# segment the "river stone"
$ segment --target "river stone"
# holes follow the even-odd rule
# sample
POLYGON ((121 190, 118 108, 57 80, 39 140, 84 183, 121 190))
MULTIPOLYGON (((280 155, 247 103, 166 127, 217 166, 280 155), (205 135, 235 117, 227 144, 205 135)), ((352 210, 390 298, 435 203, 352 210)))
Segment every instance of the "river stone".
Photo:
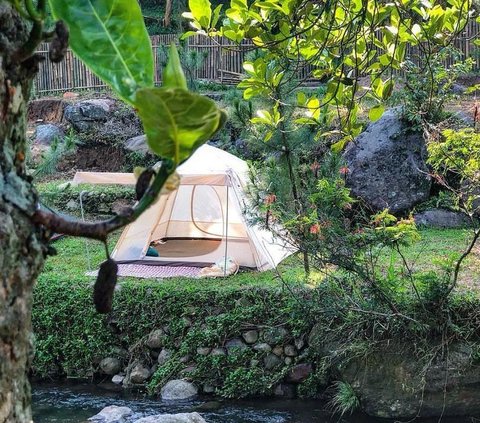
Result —
POLYGON ((119 385, 121 385, 123 382, 126 376, 118 374, 112 377, 112 383, 119 385))
POLYGON ((265 330, 263 333, 263 341, 271 345, 280 344, 282 344, 289 339, 289 335, 288 331, 285 328, 281 327, 273 327, 275 328, 270 328, 265 330))
POLYGON ((172 380, 166 383, 161 389, 161 395, 162 399, 167 400, 183 400, 192 398, 196 396, 198 392, 197 388, 191 383, 180 379, 172 380))
POLYGON ((207 347, 198 347, 196 351, 198 355, 206 356, 210 354, 211 350, 211 348, 207 347))
POLYGON ((64 138, 64 131, 59 127, 53 124, 41 124, 36 127, 34 141, 35 144, 40 144, 46 146, 50 146, 55 140, 60 141, 64 138))
POLYGON ((362 409, 372 416, 395 419, 407 419, 417 417, 430 417, 466 415, 478 415, 480 411, 480 396, 478 390, 480 383, 480 366, 472 363, 472 347, 465 344, 449 344, 448 349, 448 356, 435 358, 426 368, 428 357, 423 360, 406 344, 390 343, 382 348, 371 352, 367 357, 355 357, 346 364, 338 369, 341 378, 353 387, 357 395, 361 399, 362 409))
POLYGON ((243 339, 244 339, 247 344, 253 344, 258 341, 259 335, 257 330, 250 330, 242 334, 243 339))
POLYGON ((119 359, 112 357, 108 357, 104 359, 100 362, 99 366, 102 372, 103 373, 107 375, 112 375, 112 376, 118 373, 121 369, 121 363, 119 359))
POLYGON ((394 214, 410 210, 415 205, 428 199, 430 194, 431 180, 426 162, 427 154, 425 143, 421 132, 413 132, 409 130, 409 125, 403 122, 394 111, 390 110, 384 113, 380 119, 370 124, 364 132, 348 145, 343 156, 348 169, 346 177, 346 182, 353 195, 361 198, 371 207, 375 210, 382 210, 387 208, 394 214))
POLYGON ((414 216, 415 222, 418 226, 423 226, 435 228, 461 228, 470 226, 472 224, 468 216, 462 213, 444 209, 437 209, 439 208, 429 210, 419 213, 414 216))
POLYGON ((157 361, 159 366, 161 366, 165 364, 171 357, 172 354, 170 350, 163 348, 165 349, 162 349, 158 356, 157 361))
POLYGON ((215 356, 226 355, 226 352, 224 348, 215 348, 211 351, 210 355, 215 356))
POLYGON ((281 358, 274 354, 272 353, 268 353, 263 359, 264 366, 266 370, 271 370, 280 365, 283 361, 281 358))
POLYGON ((274 347, 272 351, 273 353, 274 354, 278 356, 282 356, 283 354, 283 347, 280 345, 278 345, 274 347))
POLYGON ((248 348, 248 346, 239 338, 233 338, 235 339, 228 340, 225 344, 225 348, 226 348, 229 353, 233 350, 243 350, 248 348))
POLYGON ((88 420, 93 422, 104 423, 126 423, 126 417, 130 416, 134 412, 128 407, 123 407, 112 405, 104 408, 97 414, 89 418, 88 420))
POLYGON ((300 383, 306 380, 308 377, 312 372, 312 365, 308 363, 302 363, 296 365, 291 369, 290 370, 286 376, 285 380, 288 382, 295 383, 300 383))
POLYGON ((258 343, 260 344, 255 344, 253 347, 254 350, 261 352, 268 352, 272 351, 272 347, 269 344, 265 343, 258 343))
POLYGON ((150 152, 146 140, 146 136, 144 135, 138 135, 140 136, 133 137, 126 140, 124 145, 126 149, 130 151, 135 152, 141 155, 145 155, 150 152))
POLYGON ((286 356, 293 357, 297 356, 297 352, 295 346, 289 344, 284 347, 284 353, 286 356))
POLYGON ((134 384, 142 384, 146 382, 150 376, 150 372, 148 368, 144 367, 141 363, 135 365, 131 371, 129 378, 129 381, 134 384))
POLYGON ((147 339, 146 344, 150 349, 158 349, 162 348, 164 341, 165 335, 163 330, 161 329, 156 329, 149 334, 147 339))
POLYGON ((305 337, 303 334, 301 337, 297 338, 294 340, 294 344, 297 349, 297 350, 301 350, 305 345, 305 337))
POLYGON ((201 416, 200 414, 195 412, 191 413, 167 414, 144 417, 133 422, 135 423, 208 423, 201 416))

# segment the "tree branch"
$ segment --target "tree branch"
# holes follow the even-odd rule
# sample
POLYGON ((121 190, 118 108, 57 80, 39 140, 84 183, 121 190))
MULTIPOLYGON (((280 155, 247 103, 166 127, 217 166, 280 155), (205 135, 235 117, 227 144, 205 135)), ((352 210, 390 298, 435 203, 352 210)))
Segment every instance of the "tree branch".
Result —
POLYGON ((155 177, 152 183, 139 202, 133 207, 128 209, 125 213, 116 215, 110 219, 98 222, 84 222, 76 220, 71 220, 45 210, 37 210, 33 216, 34 223, 44 226, 54 232, 79 237, 84 237, 98 240, 105 241, 110 233, 129 224, 134 221, 149 207, 154 203, 158 195, 175 168, 171 162, 166 163, 164 162, 155 177))

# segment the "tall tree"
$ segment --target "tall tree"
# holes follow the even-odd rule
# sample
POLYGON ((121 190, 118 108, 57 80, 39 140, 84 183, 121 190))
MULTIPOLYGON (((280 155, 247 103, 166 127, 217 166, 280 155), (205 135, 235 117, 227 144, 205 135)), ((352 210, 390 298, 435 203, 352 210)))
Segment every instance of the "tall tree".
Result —
POLYGON ((171 23, 172 11, 172 0, 166 0, 165 6, 164 25, 166 27, 170 27, 171 23))
MULTIPOLYGON (((53 30, 44 27, 48 13, 46 0, 0 0, 0 276, 0 423, 31 423, 30 392, 27 375, 32 353, 31 313, 33 284, 49 253, 48 238, 51 231, 92 238, 105 242, 110 232, 131 222, 153 203, 160 192, 175 189, 178 177, 174 174, 176 166, 184 161, 220 128, 224 120, 224 115, 211 100, 188 91, 176 48, 172 46, 161 89, 154 87, 152 49, 138 2, 128 0, 100 0, 88 2, 81 0, 48 0, 52 14, 57 21, 53 30), (89 223, 71 221, 40 209, 36 192, 26 168, 26 109, 32 83, 42 58, 34 53, 36 48, 41 41, 50 41, 50 61, 60 61, 67 47, 70 33, 71 49, 124 100, 136 108, 143 123, 150 149, 162 158, 164 165, 157 171, 147 169, 137 183, 139 201, 136 206, 106 221, 89 223), (193 110, 184 116, 186 107, 193 110)), ((116 265, 109 258, 100 269, 93 298, 98 311, 109 312, 116 278, 116 265)))

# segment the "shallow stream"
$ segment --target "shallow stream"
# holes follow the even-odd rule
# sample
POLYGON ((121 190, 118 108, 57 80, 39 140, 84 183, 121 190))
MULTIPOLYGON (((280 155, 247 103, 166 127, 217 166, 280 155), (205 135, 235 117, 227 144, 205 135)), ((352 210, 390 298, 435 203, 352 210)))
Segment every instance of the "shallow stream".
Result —
MULTIPOLYGON (((212 402, 210 398, 181 403, 173 403, 146 397, 137 393, 127 392, 111 385, 71 384, 44 384, 34 386, 32 391, 34 423, 82 423, 108 405, 128 406, 140 417, 147 415, 198 411, 210 423, 393 423, 392 420, 378 419, 359 414, 341 418, 337 416, 331 416, 325 409, 324 405, 318 401, 304 400, 269 400, 259 399, 253 400, 212 402), (212 409, 202 410, 202 405, 212 409)), ((442 423, 471 423, 473 419, 465 418, 455 418, 451 419, 442 419, 442 423)), ((416 420, 417 423, 437 423, 438 419, 430 420, 416 420)))

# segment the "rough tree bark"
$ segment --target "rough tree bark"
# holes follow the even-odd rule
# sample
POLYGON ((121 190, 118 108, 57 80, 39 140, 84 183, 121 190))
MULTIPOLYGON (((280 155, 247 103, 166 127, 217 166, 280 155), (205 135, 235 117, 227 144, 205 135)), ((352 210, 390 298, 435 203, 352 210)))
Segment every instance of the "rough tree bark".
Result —
POLYGON ((46 240, 43 231, 35 226, 31 218, 36 208, 37 198, 30 179, 27 175, 25 165, 26 133, 26 109, 31 83, 38 66, 35 57, 22 62, 20 58, 23 47, 28 40, 30 32, 25 23, 12 9, 7 2, 0 0, 0 272, 1 276, 0 287, 0 423, 18 423, 31 422, 30 399, 30 391, 27 374, 32 353, 31 310, 33 284, 42 267, 46 253, 46 240))

